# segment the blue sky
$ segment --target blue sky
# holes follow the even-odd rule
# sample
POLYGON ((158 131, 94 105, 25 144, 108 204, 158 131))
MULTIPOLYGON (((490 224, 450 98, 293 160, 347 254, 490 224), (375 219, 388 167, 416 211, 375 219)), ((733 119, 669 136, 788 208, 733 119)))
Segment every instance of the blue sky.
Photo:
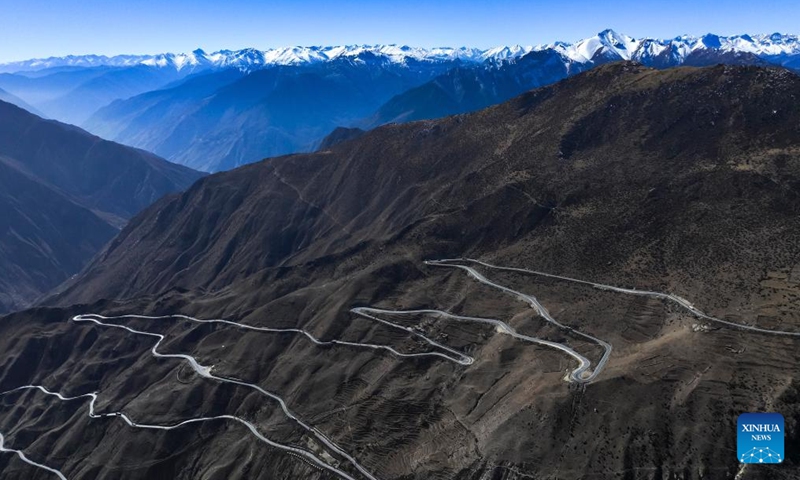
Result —
POLYGON ((800 33, 800 3, 796 0, 739 0, 717 1, 695 0, 638 1, 618 0, 567 1, 509 0, 484 1, 468 0, 406 0, 402 2, 334 0, 296 0, 292 1, 218 0, 0 0, 0 62, 39 57, 92 53, 99 54, 181 52, 201 47, 209 51, 247 47, 264 48, 291 45, 309 45, 394 43, 418 46, 466 46, 487 47, 503 44, 532 44, 578 40, 608 28, 637 37, 646 36, 666 37, 712 32, 720 34, 753 33, 800 33))

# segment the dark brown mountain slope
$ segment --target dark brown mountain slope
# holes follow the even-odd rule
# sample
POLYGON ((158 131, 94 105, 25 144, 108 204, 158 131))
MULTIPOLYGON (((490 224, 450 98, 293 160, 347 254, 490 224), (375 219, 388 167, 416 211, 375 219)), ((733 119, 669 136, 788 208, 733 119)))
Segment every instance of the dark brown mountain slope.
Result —
POLYGON ((0 276, 0 312, 34 299, 73 273, 78 272, 103 245, 119 231, 85 207, 80 205, 22 173, 0 157, 0 219, 0 231, 4 232, 0 246, 0 262, 2 269, 0 276))
MULTIPOLYGON (((152 358, 150 339, 119 329, 67 322, 74 313, 185 314, 203 318, 225 318, 271 328, 303 328, 321 338, 390 345, 407 354, 433 349, 413 335, 351 314, 349 308, 368 304, 389 309, 435 308, 463 315, 500 318, 521 332, 569 345, 596 364, 602 351, 586 339, 548 325, 524 303, 469 278, 464 271, 422 264, 424 259, 462 256, 616 285, 676 293, 714 316, 775 330, 800 332, 800 221, 800 78, 786 71, 751 67, 683 68, 659 72, 625 62, 602 67, 475 114, 381 128, 318 153, 278 158, 202 179, 183 194, 163 199, 139 214, 50 305, 61 306, 24 312, 0 320, 0 390, 35 382, 71 395, 97 391, 103 411, 121 409, 138 421, 171 424, 199 416, 235 414, 256 422, 271 439, 310 449, 325 449, 285 419, 277 405, 249 389, 195 376, 184 361, 152 358)), ((795 337, 748 332, 698 320, 673 303, 538 276, 479 267, 481 273, 503 285, 536 296, 556 319, 614 345, 609 361, 593 383, 581 387, 563 380, 578 362, 557 350, 518 341, 489 326, 428 315, 387 316, 475 358, 469 367, 433 357, 402 358, 375 350, 342 345, 316 346, 301 335, 253 332, 174 319, 120 319, 113 322, 167 336, 161 351, 193 355, 216 374, 251 382, 282 396, 298 416, 332 438, 379 479, 664 478, 793 478, 798 473, 800 437, 800 341, 795 337), (740 469, 735 457, 735 422, 739 412, 782 411, 787 421, 787 459, 782 466, 740 469)), ((330 478, 291 455, 266 447, 238 425, 205 423, 161 433, 129 428, 117 419, 87 419, 85 404, 66 405, 33 392, 3 397, 0 428, 10 444, 73 478, 330 478)), ((9 462, 3 471, 8 478, 30 478, 32 468, 9 462)))
POLYGON ((0 102, 0 200, 3 214, 0 218, 0 312, 22 307, 80 270, 131 216, 163 195, 186 188, 202 175, 187 168, 174 165, 145 152, 102 140, 72 126, 42 119, 11 104, 0 102))
POLYGON ((125 219, 129 218, 163 195, 184 189, 204 174, 169 162, 147 152, 100 139, 76 127, 54 121, 44 120, 12 105, 0 102, 0 155, 16 160, 21 169, 49 184, 74 196, 83 204, 93 209, 125 219))
MULTIPOLYGON (((798 183, 793 149, 798 141, 798 76, 782 70, 723 67, 659 72, 630 64, 615 64, 531 93, 506 104, 472 115, 377 129, 362 138, 316 154, 280 158, 202 180, 183 196, 166 199, 136 218, 95 262, 61 303, 162 293, 171 288, 235 288, 238 282, 271 277, 279 271, 314 268, 362 256, 419 258, 476 255, 522 245, 538 251, 536 265, 564 273, 580 273, 598 278, 664 282, 675 267, 701 281, 713 278, 734 259, 740 267, 764 268, 763 262, 790 262, 796 253, 787 235, 793 229, 798 183), (767 259, 755 246, 771 242, 780 247, 780 258, 767 259), (770 229, 753 232, 752 227, 763 224, 770 229), (638 260, 643 248, 653 250, 638 260)), ((748 288, 756 282, 745 269, 731 273, 748 288)))

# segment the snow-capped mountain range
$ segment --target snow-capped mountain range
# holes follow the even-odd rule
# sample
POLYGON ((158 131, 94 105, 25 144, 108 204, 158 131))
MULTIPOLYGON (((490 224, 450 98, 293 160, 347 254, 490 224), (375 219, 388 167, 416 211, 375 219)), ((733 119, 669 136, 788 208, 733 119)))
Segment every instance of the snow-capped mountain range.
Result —
POLYGON ((684 66, 702 67, 720 64, 747 66, 782 66, 800 73, 800 41, 796 35, 683 36, 671 39, 635 38, 606 29, 596 35, 574 43, 556 43, 534 46, 505 46, 489 49, 467 48, 421 48, 392 45, 303 47, 207 52, 201 50, 180 54, 100 56, 92 55, 31 60, 0 65, 0 88, 7 94, 2 98, 56 120, 83 127, 99 136, 157 153, 168 160, 210 172, 227 169, 267 157, 312 150, 332 131, 340 126, 368 129, 384 124, 430 119, 478 110, 510 99, 532 89, 546 86, 609 62, 632 60, 657 69, 684 66))
POLYGON ((626 60, 641 60, 658 56, 670 51, 679 62, 694 52, 704 50, 712 50, 720 52, 747 53, 762 57, 771 57, 796 55, 800 54, 800 42, 797 35, 774 34, 768 35, 739 35, 727 37, 709 34, 700 37, 682 36, 666 40, 648 38, 636 39, 612 30, 606 30, 596 35, 573 44, 558 43, 536 47, 535 50, 553 49, 575 62, 582 63, 591 61, 599 55, 611 55, 626 60))
POLYGON ((305 47, 289 47, 260 50, 250 48, 235 51, 225 50, 209 53, 199 49, 189 53, 167 53, 155 55, 120 55, 111 57, 95 55, 53 57, 0 64, 0 72, 30 71, 56 67, 128 67, 140 65, 175 69, 179 71, 212 68, 237 68, 245 72, 276 65, 303 65, 345 59, 362 62, 375 58, 394 63, 460 61, 468 63, 497 62, 513 60, 533 51, 553 50, 569 61, 579 63, 593 62, 602 56, 605 62, 612 59, 645 60, 668 54, 672 63, 679 63, 692 53, 705 50, 749 54, 772 60, 800 55, 800 41, 797 35, 779 34, 721 36, 709 34, 700 37, 682 36, 667 40, 648 38, 636 39, 609 29, 589 38, 573 43, 559 42, 534 46, 502 46, 489 49, 467 48, 425 48, 391 45, 364 45, 305 47))

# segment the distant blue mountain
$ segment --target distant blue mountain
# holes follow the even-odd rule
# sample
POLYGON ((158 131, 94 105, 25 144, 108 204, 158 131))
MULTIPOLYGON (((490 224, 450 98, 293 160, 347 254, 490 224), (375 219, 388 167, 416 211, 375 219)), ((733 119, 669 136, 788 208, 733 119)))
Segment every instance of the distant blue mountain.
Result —
POLYGON ((271 156, 314 149, 337 126, 370 128, 386 123, 427 119, 476 110, 508 99, 523 92, 609 62, 633 60, 655 68, 725 64, 775 65, 800 70, 800 42, 796 35, 683 36, 672 39, 635 39, 608 29, 591 37, 572 44, 560 42, 537 46, 504 46, 486 50, 470 48, 417 48, 389 45, 364 46, 292 47, 262 51, 253 49, 142 56, 79 56, 33 60, 0 65, 0 81, 0 87, 50 117, 80 125, 98 135, 157 153, 172 161, 206 171, 224 170, 271 156))
POLYGON ((175 70, 138 65, 124 68, 108 67, 77 68, 69 69, 55 69, 52 74, 29 75, 21 74, 0 74, 0 87, 17 96, 24 99, 45 115, 64 122, 78 125, 85 121, 97 110, 115 100, 130 97, 159 88, 183 77, 185 74, 175 70))
POLYGON ((231 69, 196 75, 175 86, 113 103, 95 113, 83 126, 98 135, 151 151, 171 160, 204 171, 225 170, 270 156, 313 150, 324 136, 340 125, 356 123, 369 116, 393 96, 419 85, 462 64, 458 61, 393 63, 367 53, 355 59, 343 58, 328 62, 297 65, 278 65, 246 73, 231 69))

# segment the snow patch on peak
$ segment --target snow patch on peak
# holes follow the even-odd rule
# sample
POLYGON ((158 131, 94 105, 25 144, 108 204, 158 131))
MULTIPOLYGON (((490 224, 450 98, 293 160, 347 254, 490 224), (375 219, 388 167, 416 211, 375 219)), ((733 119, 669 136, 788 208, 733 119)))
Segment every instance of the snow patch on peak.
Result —
POLYGON ((512 46, 502 46, 489 49, 483 52, 480 56, 481 59, 486 60, 508 60, 520 57, 534 50, 534 46, 522 46, 517 44, 512 46))
POLYGON ((594 36, 581 40, 574 44, 559 42, 549 46, 574 62, 584 63, 596 61, 600 59, 606 60, 631 60, 644 40, 638 40, 610 29, 606 29, 594 36))

